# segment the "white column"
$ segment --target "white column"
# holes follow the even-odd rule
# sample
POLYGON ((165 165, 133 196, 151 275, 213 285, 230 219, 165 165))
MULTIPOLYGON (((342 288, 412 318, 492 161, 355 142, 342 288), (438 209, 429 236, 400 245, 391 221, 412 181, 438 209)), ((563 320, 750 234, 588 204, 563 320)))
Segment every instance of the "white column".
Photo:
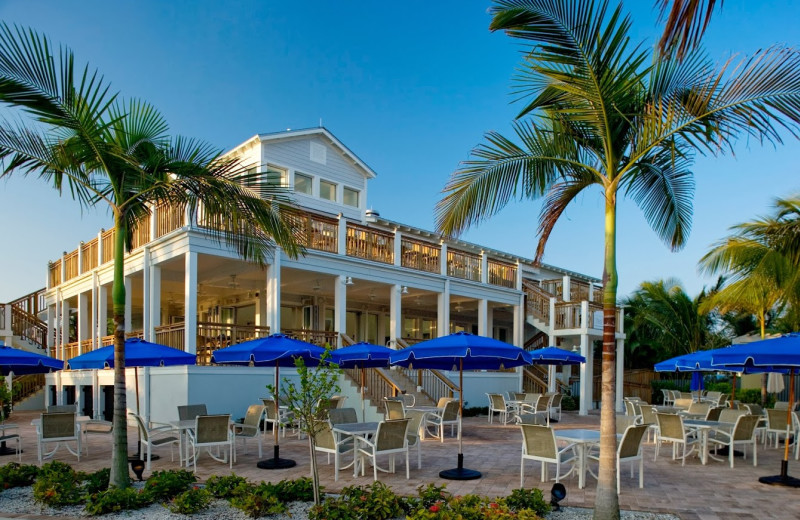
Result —
POLYGON ((149 303, 150 325, 152 341, 156 341, 155 328, 161 326, 161 313, 162 309, 161 298, 161 267, 155 264, 151 264, 150 269, 150 296, 149 303))
POLYGON ((96 270, 92 272, 92 289, 91 296, 92 294, 91 317, 91 336, 92 342, 91 349, 94 350, 99 347, 98 324, 98 276, 96 270))
POLYGON ((65 359, 64 354, 64 347, 70 340, 69 332, 70 312, 70 305, 68 300, 62 296, 62 300, 61 323, 61 355, 60 359, 65 359))
POLYGON ((342 275, 338 275, 335 280, 334 297, 334 304, 335 308, 334 315, 334 329, 337 334, 337 348, 341 346, 341 334, 346 332, 346 317, 347 301, 346 297, 347 287, 345 284, 346 277, 342 275))
POLYGON ((61 258, 60 271, 60 283, 63 284, 66 282, 66 266, 65 257, 67 253, 64 251, 61 258))
POLYGON ((522 270, 522 266, 518 259, 516 265, 515 290, 521 291, 523 287, 522 283, 523 279, 522 270))
POLYGON ((402 262, 402 257, 401 259, 402 251, 402 233, 395 229, 394 234, 394 266, 401 266, 402 262))
MULTIPOLYGON (((89 326, 89 292, 80 292, 78 295, 78 317, 77 315, 78 323, 78 341, 81 342, 91 338, 91 332, 89 326)), ((83 347, 82 343, 79 343, 78 351, 79 355, 83 353, 83 347)))
POLYGON ((266 324, 270 329, 270 334, 280 333, 281 329, 281 310, 280 312, 281 296, 280 288, 281 282, 281 250, 276 247, 272 264, 267 266, 266 281, 266 324))
POLYGON ((482 283, 487 284, 488 282, 488 256, 485 252, 481 252, 481 268, 480 279, 482 283))
POLYGON ((94 416, 92 417, 95 419, 101 419, 102 415, 100 409, 100 395, 99 377, 98 370, 92 370, 92 387, 93 391, 92 394, 93 400, 92 407, 94 416))
POLYGON ((107 335, 108 329, 107 321, 108 319, 108 291, 105 285, 100 284, 98 278, 98 292, 97 307, 98 311, 97 322, 98 331, 97 334, 98 340, 97 347, 102 346, 102 338, 107 335))
POLYGON ((125 326, 124 328, 126 333, 132 331, 132 281, 130 277, 124 277, 125 295, 125 312, 124 316, 125 326))
POLYGON ((549 320, 547 333, 548 335, 548 346, 556 346, 555 329, 555 307, 556 299, 552 297, 549 300, 549 320))
POLYGON ((390 348, 397 348, 397 339, 402 338, 402 296, 401 291, 402 289, 400 285, 393 285, 389 287, 390 294, 389 298, 390 302, 389 333, 390 341, 390 348))
POLYGON ((150 255, 149 247, 145 246, 143 250, 142 273, 142 324, 143 338, 147 341, 154 342, 154 337, 153 328, 151 320, 152 316, 150 304, 151 300, 151 282, 150 255))
POLYGON ((444 288, 442 292, 437 294, 437 337, 447 336, 450 332, 450 280, 445 280, 444 284, 444 288))
POLYGON ((562 297, 564 301, 571 301, 571 279, 569 275, 564 275, 562 281, 562 297))
POLYGON ((588 334, 580 334, 580 345, 581 355, 586 358, 586 362, 580 365, 580 398, 579 415, 588 415, 588 410, 592 408, 593 372, 593 358, 588 334))
POLYGON ((624 411, 623 403, 624 383, 624 339, 616 339, 616 392, 615 407, 618 413, 624 411))
POLYGON ((185 343, 185 351, 192 354, 196 354, 197 328, 197 283, 198 253, 194 252, 187 252, 185 255, 185 272, 184 307, 185 343))
POLYGON ((78 275, 83 274, 84 270, 83 263, 83 249, 84 243, 85 242, 81 241, 77 249, 78 265, 78 275))
POLYGON ((478 335, 487 337, 491 336, 491 332, 488 328, 488 300, 484 299, 479 299, 478 302, 477 316, 478 320, 478 335))
POLYGON ((338 254, 342 255, 346 255, 346 251, 347 243, 346 245, 347 231, 347 221, 340 212, 339 217, 338 226, 338 254))
POLYGON ((491 302, 487 302, 486 325, 487 332, 487 336, 494 338, 493 316, 494 312, 494 308, 491 302))
MULTIPOLYGON (((55 324, 57 314, 57 304, 55 305, 47 305, 47 343, 48 347, 52 347, 57 345, 57 336, 55 324)), ((44 354, 50 355, 49 351, 44 354)))
POLYGON ((105 230, 101 229, 97 236, 97 245, 98 243, 97 252, 97 261, 96 265, 99 266, 103 265, 103 246, 102 235, 105 230))
MULTIPOLYGON (((440 268, 441 268, 440 272, 442 276, 447 276, 448 272, 447 251, 448 247, 446 243, 442 242, 441 245, 440 268)), ((449 301, 448 304, 449 307, 449 301)), ((448 328, 449 331, 449 325, 448 328)))
POLYGON ((547 370, 548 368, 548 392, 557 392, 557 377, 556 379, 557 371, 557 367, 554 365, 548 365, 547 370))
POLYGON ((523 348, 524 344, 524 335, 525 313, 524 295, 520 295, 519 302, 518 304, 513 306, 513 345, 523 348))

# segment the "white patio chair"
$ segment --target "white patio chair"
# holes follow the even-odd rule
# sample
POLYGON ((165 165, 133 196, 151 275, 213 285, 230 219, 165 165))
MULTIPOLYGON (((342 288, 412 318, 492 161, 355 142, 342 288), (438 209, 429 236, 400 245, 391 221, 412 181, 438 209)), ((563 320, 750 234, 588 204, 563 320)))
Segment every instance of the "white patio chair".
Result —
POLYGON ((493 423, 494 414, 498 414, 498 418, 504 425, 512 420, 512 412, 514 411, 514 407, 507 403, 503 395, 495 393, 488 393, 486 394, 489 399, 489 404, 488 423, 493 423))
POLYGON ((21 438, 18 425, 9 423, 0 423, 0 442, 6 443, 10 441, 15 441, 16 445, 16 452, 19 462, 21 462, 22 447, 21 444, 21 438))
POLYGON ((395 473, 395 455, 405 453, 406 478, 410 479, 409 452, 407 433, 408 425, 410 418, 396 420, 384 421, 379 423, 375 436, 369 440, 362 438, 357 439, 358 447, 358 456, 361 460, 362 477, 365 473, 365 457, 369 457, 372 461, 375 481, 378 481, 378 471, 395 473), (381 455, 389 455, 390 459, 388 469, 379 468, 377 459, 381 455))
POLYGON ((564 395, 560 393, 555 393, 553 397, 549 406, 549 412, 548 416, 557 412, 558 416, 557 422, 561 420, 562 408, 561 404, 563 396, 564 395))
POLYGON ((337 437, 331 429, 330 423, 326 422, 322 426, 321 430, 316 436, 316 440, 315 451, 326 453, 328 457, 328 463, 330 463, 330 455, 334 454, 334 479, 338 482, 338 474, 340 469, 342 469, 341 462, 341 457, 349 453, 354 453, 355 445, 352 437, 347 436, 337 440, 337 437))
POLYGON ((110 436, 113 431, 113 424, 111 421, 99 420, 90 420, 81 423, 80 428, 81 434, 83 438, 82 442, 85 447, 87 456, 89 453, 89 438, 95 436, 110 436))
MULTIPOLYGON (((618 445, 616 457, 617 489, 619 495, 621 488, 621 463, 626 462, 631 463, 630 470, 632 479, 634 476, 634 467, 638 461, 639 469, 639 488, 643 488, 644 479, 643 474, 643 462, 642 441, 649 428, 647 424, 629 425, 624 431, 622 438, 618 445)), ((589 459, 599 461, 599 446, 595 445, 589 452, 587 456, 589 459)))
POLYGON ((700 441, 694 433, 693 429, 684 426, 682 417, 676 414, 667 414, 657 413, 656 415, 659 427, 659 431, 656 440, 656 447, 654 461, 656 460, 662 443, 667 442, 672 443, 672 459, 680 458, 683 466, 687 456, 694 452, 699 446, 700 441), (678 446, 682 447, 682 455, 677 457, 678 446), (687 447, 691 449, 687 453, 687 447))
POLYGON ((418 459, 418 469, 421 469, 421 435, 420 430, 422 426, 422 422, 427 414, 426 412, 416 410, 407 410, 406 416, 409 420, 407 432, 407 438, 409 450, 413 447, 417 447, 418 459))
POLYGON ((81 452, 81 442, 80 435, 76 420, 76 412, 71 412, 41 413, 41 421, 37 428, 38 446, 38 460, 40 464, 46 458, 53 457, 60 444, 64 443, 66 449, 80 460, 81 452), (49 452, 45 452, 44 446, 51 443, 55 443, 55 448, 49 452), (68 443, 74 441, 76 445, 75 452, 71 449, 68 443))
POLYGON ((767 409, 767 427, 766 431, 767 439, 767 443, 769 444, 771 435, 775 437, 775 448, 778 448, 779 442, 781 436, 786 437, 787 433, 787 408, 780 409, 767 409))
POLYGON ((522 435, 522 447, 520 473, 520 487, 524 489, 524 464, 526 459, 541 462, 541 481, 545 482, 547 478, 547 464, 556 464, 556 482, 567 476, 575 469, 573 464, 566 473, 561 474, 561 466, 573 461, 577 456, 573 443, 559 449, 554 430, 548 426, 520 424, 522 435))
POLYGON ((235 438, 231 426, 229 413, 218 415, 200 415, 195 418, 196 423, 194 430, 188 430, 189 443, 192 449, 192 458, 193 468, 196 473, 196 464, 201 450, 205 450, 211 458, 220 462, 228 462, 231 469, 235 458, 234 448, 235 438), (219 449, 224 447, 227 451, 219 455, 219 449), (210 448, 216 448, 218 454, 211 453, 210 448))
POLYGON ((405 408, 403 402, 400 400, 388 399, 384 399, 385 413, 385 419, 390 420, 401 419, 405 417, 405 408))
POLYGON ((242 438, 244 453, 247 454, 247 439, 254 439, 257 444, 259 458, 262 457, 262 444, 263 436, 260 427, 262 419, 265 415, 265 407, 262 405, 250 405, 247 410, 243 423, 233 425, 234 434, 237 439, 242 438))
MULTIPOLYGON (((713 437, 709 437, 709 442, 714 443, 715 454, 718 446, 727 446, 728 448, 730 467, 734 468, 734 458, 735 446, 740 445, 752 445, 753 451, 753 466, 757 466, 757 453, 756 428, 760 418, 753 415, 740 415, 737 419, 734 427, 731 432, 720 430, 715 431, 713 437)), ((746 459, 746 448, 743 453, 746 459)))
POLYGON ((174 461, 173 445, 180 445, 180 433, 169 425, 154 425, 146 426, 144 420, 138 415, 134 413, 128 414, 134 418, 139 431, 141 446, 145 456, 145 470, 149 472, 151 465, 152 450, 159 447, 169 445, 171 460, 174 461))
POLYGON ((425 420, 425 426, 427 433, 434 437, 438 437, 442 443, 444 439, 444 429, 446 425, 451 425, 451 437, 454 433, 454 428, 458 428, 458 439, 461 435, 461 419, 459 411, 459 401, 450 401, 446 403, 443 411, 439 414, 427 414, 425 420), (430 427, 434 427, 434 431, 438 431, 438 435, 430 432, 430 427))

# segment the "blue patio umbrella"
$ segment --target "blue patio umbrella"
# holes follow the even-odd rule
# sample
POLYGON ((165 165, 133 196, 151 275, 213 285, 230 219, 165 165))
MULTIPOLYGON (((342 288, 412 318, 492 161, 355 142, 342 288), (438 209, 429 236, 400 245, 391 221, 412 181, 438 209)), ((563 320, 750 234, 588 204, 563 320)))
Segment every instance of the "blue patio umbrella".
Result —
POLYGON ((585 357, 574 352, 553 346, 530 351, 529 352, 532 364, 556 365, 556 366, 581 364, 586 362, 585 357))
POLYGON ((26 351, 6 346, 0 346, 0 374, 5 376, 11 373, 18 375, 44 373, 64 369, 64 362, 60 360, 47 356, 26 351))
POLYGON ((389 348, 364 342, 360 342, 353 345, 341 348, 332 352, 332 362, 336 364, 341 368, 360 368, 361 374, 361 383, 360 387, 361 401, 362 421, 365 421, 365 402, 364 398, 365 378, 365 368, 373 368, 388 367, 390 356, 395 350, 389 348))
POLYGON ((692 372, 692 377, 690 385, 690 391, 699 391, 704 389, 704 382, 702 373, 698 371, 692 372))
MULTIPOLYGON (((295 360, 301 358, 307 366, 317 366, 325 353, 325 349, 316 345, 292 338, 284 334, 277 333, 264 338, 259 338, 214 351, 211 362, 221 364, 263 366, 275 366, 275 417, 279 417, 279 366, 295 366, 295 360)), ((278 424, 274 428, 274 455, 272 459, 268 459, 258 462, 257 466, 262 469, 284 469, 296 466, 296 461, 289 459, 283 459, 279 457, 278 424)))
POLYGON ((782 485, 792 487, 800 487, 800 479, 788 476, 789 432, 792 421, 791 414, 794 398, 794 370, 800 366, 800 333, 791 333, 776 338, 735 345, 716 353, 712 357, 712 366, 719 367, 727 367, 739 365, 769 372, 790 369, 790 377, 789 406, 787 410, 787 426, 784 458, 781 464, 781 474, 774 476, 759 477, 761 483, 782 485))
MULTIPOLYGON (((125 365, 130 367, 192 365, 196 363, 196 356, 178 349, 137 338, 127 338, 125 342, 125 365)), ((80 355, 67 360, 67 368, 74 369, 101 369, 114 367, 114 345, 109 345, 80 355)))
MULTIPOLYGON (((494 370, 531 364, 530 354, 523 349, 494 339, 463 332, 460 332, 422 342, 392 353, 390 361, 392 365, 416 368, 423 368, 443 370, 459 370, 459 396, 460 416, 463 416, 463 370, 487 369, 494 370)), ((441 471, 439 477, 454 480, 467 480, 481 478, 480 472, 463 467, 463 446, 461 436, 459 439, 458 468, 441 471)))

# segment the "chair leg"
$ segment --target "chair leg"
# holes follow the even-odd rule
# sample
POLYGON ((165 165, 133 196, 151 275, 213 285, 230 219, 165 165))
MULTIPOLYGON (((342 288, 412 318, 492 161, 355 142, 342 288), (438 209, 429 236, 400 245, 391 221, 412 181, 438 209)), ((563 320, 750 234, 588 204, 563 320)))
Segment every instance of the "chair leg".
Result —
POLYGON ((523 457, 521 460, 520 479, 520 488, 524 490, 524 463, 525 459, 523 457))
POLYGON ((643 474, 643 456, 639 458, 639 488, 643 488, 644 479, 643 474))

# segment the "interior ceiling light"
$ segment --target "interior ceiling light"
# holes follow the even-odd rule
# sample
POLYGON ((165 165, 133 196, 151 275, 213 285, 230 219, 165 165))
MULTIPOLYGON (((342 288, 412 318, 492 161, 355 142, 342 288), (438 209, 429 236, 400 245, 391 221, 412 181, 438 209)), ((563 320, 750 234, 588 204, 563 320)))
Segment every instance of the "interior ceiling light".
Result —
POLYGON ((238 287, 240 285, 239 284, 236 280, 236 276, 237 275, 234 274, 230 275, 231 280, 228 285, 229 288, 234 289, 238 287))

